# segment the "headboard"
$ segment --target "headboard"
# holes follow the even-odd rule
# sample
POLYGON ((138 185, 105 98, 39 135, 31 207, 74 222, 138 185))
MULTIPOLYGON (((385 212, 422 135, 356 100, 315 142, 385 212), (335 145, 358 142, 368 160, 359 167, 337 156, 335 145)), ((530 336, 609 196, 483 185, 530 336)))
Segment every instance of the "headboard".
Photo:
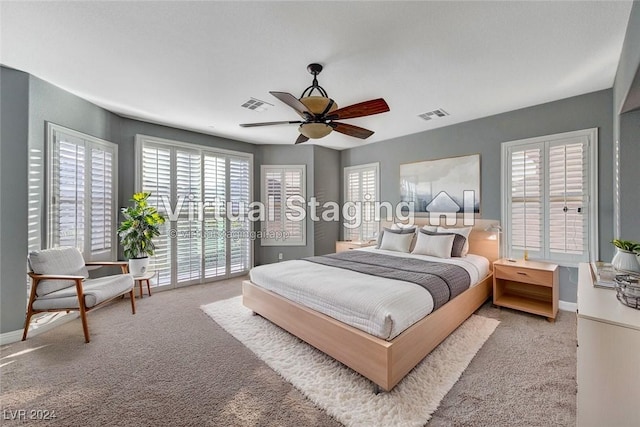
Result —
MULTIPOLYGON (((481 219, 475 218, 473 228, 469 236, 469 252, 475 254, 485 257, 492 263, 500 258, 500 246, 499 233, 495 231, 488 231, 488 229, 499 224, 498 220, 481 219)), ((419 228, 425 225, 432 225, 427 217, 413 217, 413 223, 419 228)), ((447 227, 464 227, 462 218, 457 219, 458 223, 454 226, 445 224, 444 218, 441 218, 441 225, 447 227)), ((394 222, 382 220, 381 227, 390 227, 394 222)), ((406 223, 407 221, 400 221, 406 223)))

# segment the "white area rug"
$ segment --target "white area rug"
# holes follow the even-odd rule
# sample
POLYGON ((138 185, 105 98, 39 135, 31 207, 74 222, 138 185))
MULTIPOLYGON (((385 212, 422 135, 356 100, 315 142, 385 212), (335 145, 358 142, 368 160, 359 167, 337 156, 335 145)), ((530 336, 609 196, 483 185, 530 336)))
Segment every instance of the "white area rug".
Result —
POLYGON ((314 403, 346 426, 422 426, 427 423, 443 398, 460 377, 475 355, 499 324, 497 320, 473 315, 430 354, 389 393, 374 394, 372 382, 321 352, 259 316, 255 316, 241 304, 241 296, 200 307, 220 325, 252 351, 314 403))

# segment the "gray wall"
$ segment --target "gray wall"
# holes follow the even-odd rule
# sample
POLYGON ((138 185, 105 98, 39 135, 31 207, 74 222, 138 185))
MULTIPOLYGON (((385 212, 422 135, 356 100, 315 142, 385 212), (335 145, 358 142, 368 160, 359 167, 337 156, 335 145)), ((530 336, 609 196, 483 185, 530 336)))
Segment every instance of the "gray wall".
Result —
POLYGON ((619 205, 616 214, 616 236, 623 239, 640 241, 640 185, 640 168, 638 164, 640 160, 640 112, 636 111, 621 113, 623 107, 628 99, 640 99, 640 81, 633 78, 640 73, 640 1, 634 1, 613 89, 614 95, 614 109, 613 113, 614 133, 614 141, 618 141, 620 162, 619 167, 620 192, 619 205))
POLYGON ((2 67, 0 71, 0 231, 0 334, 21 329, 24 323, 26 303, 26 274, 27 230, 28 158, 29 78, 28 74, 2 67))
MULTIPOLYGON (((306 144, 293 146, 283 145, 267 145, 257 146, 255 161, 256 165, 254 177, 254 200, 262 200, 260 165, 306 165, 306 194, 308 198, 314 194, 314 146, 306 144)), ((255 264, 258 265, 278 262, 278 254, 282 253, 284 260, 301 258, 314 255, 314 224, 307 215, 306 224, 306 246, 261 246, 260 242, 255 243, 255 264)))
MULTIPOLYGON (((500 184, 501 180, 500 161, 502 142, 577 130, 597 127, 599 132, 599 219, 600 259, 610 260, 614 252, 609 242, 612 238, 613 223, 612 200, 612 157, 613 153, 612 132, 612 90, 604 90, 471 121, 343 151, 341 158, 342 167, 357 165, 380 161, 381 200, 395 204, 400 201, 399 184, 399 168, 402 163, 480 153, 481 157, 481 217, 489 219, 501 219, 500 204, 500 184)), ((561 268, 560 300, 576 302, 577 276, 574 269, 561 268)))
MULTIPOLYGON (((341 155, 339 151, 334 150, 319 146, 314 146, 314 171, 315 195, 318 203, 322 206, 325 202, 332 201, 339 203, 342 191, 341 183, 342 171, 340 167, 340 159, 341 155)), ((321 255, 335 252, 335 243, 339 237, 341 223, 338 221, 319 221, 314 223, 314 255, 321 255)), ((322 210, 318 207, 317 214, 321 220, 322 214, 322 210)))

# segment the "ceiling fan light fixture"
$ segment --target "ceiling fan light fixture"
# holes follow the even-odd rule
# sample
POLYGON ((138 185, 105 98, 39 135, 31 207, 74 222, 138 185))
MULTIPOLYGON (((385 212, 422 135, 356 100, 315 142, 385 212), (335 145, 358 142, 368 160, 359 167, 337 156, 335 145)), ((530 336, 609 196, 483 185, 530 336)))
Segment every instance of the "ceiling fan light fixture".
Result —
POLYGON ((324 137, 331 133, 333 129, 332 127, 325 123, 303 123, 299 128, 299 132, 303 135, 311 139, 319 139, 324 137))
POLYGON ((331 99, 327 97, 317 96, 308 96, 300 99, 300 102, 306 106, 309 112, 313 113, 315 115, 323 115, 338 109, 337 103, 331 99))

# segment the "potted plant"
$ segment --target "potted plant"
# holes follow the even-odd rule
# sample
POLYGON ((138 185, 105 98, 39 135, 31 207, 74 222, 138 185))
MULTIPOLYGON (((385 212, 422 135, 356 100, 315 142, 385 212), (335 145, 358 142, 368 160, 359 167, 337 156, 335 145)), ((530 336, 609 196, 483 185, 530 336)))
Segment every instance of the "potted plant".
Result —
POLYGON ((120 209, 124 219, 120 224, 118 231, 119 237, 124 250, 125 257, 129 258, 129 272, 135 276, 143 275, 147 270, 149 262, 148 256, 154 255, 155 246, 152 239, 160 235, 159 226, 165 222, 165 218, 157 212, 156 208, 148 204, 147 200, 151 193, 140 192, 134 194, 131 200, 134 204, 133 206, 120 209))
POLYGON ((618 270, 625 270, 629 271, 640 272, 640 264, 638 261, 637 257, 640 250, 640 243, 629 240, 614 239, 611 243, 617 248, 616 253, 612 260, 612 265, 618 270))

